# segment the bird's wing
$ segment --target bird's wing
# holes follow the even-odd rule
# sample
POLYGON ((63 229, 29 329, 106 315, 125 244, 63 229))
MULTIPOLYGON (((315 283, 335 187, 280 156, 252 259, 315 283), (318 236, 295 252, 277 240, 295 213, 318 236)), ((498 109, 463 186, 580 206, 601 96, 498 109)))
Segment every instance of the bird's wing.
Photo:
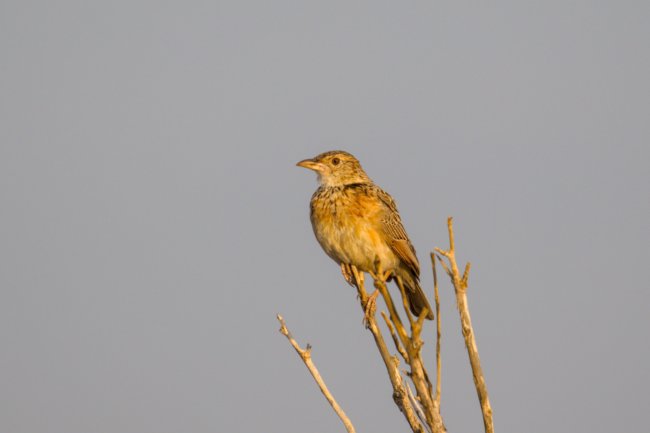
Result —
POLYGON ((401 221, 395 202, 390 195, 381 189, 377 187, 377 196, 385 206, 385 210, 381 218, 382 227, 389 240, 389 245, 398 257, 418 276, 420 271, 419 264, 414 247, 411 243, 401 221))

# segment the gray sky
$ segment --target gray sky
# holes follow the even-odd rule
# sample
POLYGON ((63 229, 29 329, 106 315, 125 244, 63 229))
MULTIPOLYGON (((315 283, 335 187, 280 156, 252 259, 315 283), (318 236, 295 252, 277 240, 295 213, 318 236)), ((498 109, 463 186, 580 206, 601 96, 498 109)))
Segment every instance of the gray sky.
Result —
MULTIPOLYGON (((474 263, 468 295, 498 432, 576 432, 647 431, 650 378, 648 254, 650 102, 650 4, 646 1, 443 2, 327 1, 46 2, 4 0, 0 5, 0 412, 0 431, 12 433, 342 432, 343 428, 278 330, 274 314, 281 312, 300 343, 311 342, 317 366, 361 433, 406 431, 406 425, 392 401, 390 385, 369 333, 362 326, 356 295, 315 242, 308 219, 308 199, 316 186, 315 175, 293 164, 325 150, 340 148, 355 153, 373 179, 395 197, 424 269, 423 285, 431 291, 428 252, 435 246, 447 246, 445 217, 455 216, 459 260, 474 263)), ((482 431, 482 422, 449 284, 443 280, 443 415, 450 432, 482 431)), ((433 372, 433 326, 428 326, 424 353, 433 372)))

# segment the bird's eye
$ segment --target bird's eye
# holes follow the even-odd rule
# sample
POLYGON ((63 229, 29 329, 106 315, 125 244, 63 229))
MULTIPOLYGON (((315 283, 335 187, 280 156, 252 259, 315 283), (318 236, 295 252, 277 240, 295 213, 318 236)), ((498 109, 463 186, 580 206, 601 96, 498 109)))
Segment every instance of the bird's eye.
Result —
POLYGON ((332 159, 331 162, 334 165, 338 165, 340 163, 340 159, 337 157, 336 157, 332 159))

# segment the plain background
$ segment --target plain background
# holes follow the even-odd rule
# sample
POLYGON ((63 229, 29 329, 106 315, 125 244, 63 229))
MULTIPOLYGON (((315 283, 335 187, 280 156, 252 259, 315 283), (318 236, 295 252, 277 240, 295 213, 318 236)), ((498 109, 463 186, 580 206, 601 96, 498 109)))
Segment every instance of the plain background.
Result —
MULTIPOLYGON (((316 185, 314 174, 293 164, 328 149, 346 149, 358 157, 371 177, 394 196, 423 266, 422 284, 432 293, 428 251, 447 245, 445 217, 454 215, 459 262, 473 261, 469 300, 498 432, 647 432, 650 379, 648 254, 650 102, 650 4, 646 1, 441 2, 327 1, 44 2, 3 0, 0 9, 0 431, 10 433, 334 432, 344 430, 294 352, 277 330, 276 313, 282 313, 300 343, 312 343, 314 360, 359 432, 402 432, 408 429, 392 400, 389 383, 369 333, 363 328, 356 296, 315 242, 308 219, 308 200, 316 185)), ((443 308, 443 416, 450 432, 482 431, 482 422, 448 280, 441 285, 443 308)), ((424 334, 429 369, 433 372, 433 325, 424 334)))

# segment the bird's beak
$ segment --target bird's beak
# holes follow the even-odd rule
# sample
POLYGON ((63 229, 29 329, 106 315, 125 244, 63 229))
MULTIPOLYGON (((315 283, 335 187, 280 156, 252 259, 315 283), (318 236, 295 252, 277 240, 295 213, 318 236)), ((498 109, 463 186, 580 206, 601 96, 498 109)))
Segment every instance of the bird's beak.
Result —
POLYGON ((302 167, 316 171, 321 171, 324 169, 324 165, 320 163, 316 162, 312 159, 304 159, 306 160, 299 161, 296 165, 300 167, 302 167))

